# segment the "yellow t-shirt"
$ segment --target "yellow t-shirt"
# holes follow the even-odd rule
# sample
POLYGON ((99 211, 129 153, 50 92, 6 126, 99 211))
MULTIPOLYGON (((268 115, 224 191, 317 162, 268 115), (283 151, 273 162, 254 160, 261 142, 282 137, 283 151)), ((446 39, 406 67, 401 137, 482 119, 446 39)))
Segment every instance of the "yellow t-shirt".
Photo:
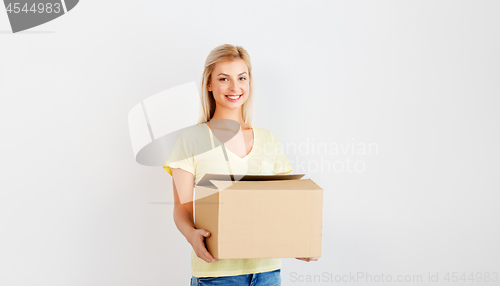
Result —
MULTIPOLYGON (((249 154, 242 158, 236 155, 226 148, 227 161, 220 143, 205 122, 182 130, 177 137, 175 144, 163 168, 172 176, 171 168, 181 168, 193 174, 195 178, 195 185, 206 173, 221 174, 267 174, 290 173, 293 169, 285 154, 277 136, 274 132, 253 126, 254 144, 249 154)), ((208 263, 196 256, 195 252, 191 249, 192 276, 197 277, 213 277, 228 276, 257 273, 280 269, 282 265, 281 258, 249 259, 224 259, 214 262, 208 263)))

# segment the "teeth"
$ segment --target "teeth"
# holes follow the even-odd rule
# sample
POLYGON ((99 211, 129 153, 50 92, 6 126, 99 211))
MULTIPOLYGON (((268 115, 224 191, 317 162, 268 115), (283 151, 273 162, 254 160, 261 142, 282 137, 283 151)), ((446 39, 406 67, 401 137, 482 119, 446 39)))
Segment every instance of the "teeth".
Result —
POLYGON ((235 96, 227 96, 228 98, 233 99, 237 99, 241 96, 239 95, 235 96))

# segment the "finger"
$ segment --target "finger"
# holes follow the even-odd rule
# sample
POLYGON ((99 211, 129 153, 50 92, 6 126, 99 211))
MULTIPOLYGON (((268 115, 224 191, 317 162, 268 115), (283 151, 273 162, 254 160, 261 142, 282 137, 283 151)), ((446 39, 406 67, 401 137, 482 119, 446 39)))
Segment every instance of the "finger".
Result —
POLYGON ((311 257, 310 260, 312 261, 316 261, 320 258, 318 257, 311 257))
POLYGON ((198 257, 204 260, 204 261, 209 263, 213 261, 213 259, 207 251, 203 248, 199 248, 198 253, 198 257))
POLYGON ((201 237, 201 238, 194 246, 193 244, 193 248, 195 252, 198 257, 206 262, 212 262, 212 258, 210 254, 207 250, 203 241, 203 237, 201 237))
POLYGON ((295 258, 302 261, 305 261, 305 258, 295 258))
POLYGON ((207 257, 203 257, 205 258, 201 258, 206 262, 209 263, 213 262, 207 257))
POLYGON ((200 258, 204 260, 204 261, 208 263, 213 262, 211 257, 208 255, 202 252, 200 255, 200 258))
POLYGON ((199 250, 200 254, 199 257, 208 263, 216 261, 206 248, 204 241, 204 238, 210 236, 210 232, 200 229, 198 233, 199 233, 198 240, 199 246, 199 250))
POLYGON ((209 260, 206 262, 215 262, 216 260, 214 258, 206 248, 207 247, 203 247, 202 252, 202 254, 209 260))

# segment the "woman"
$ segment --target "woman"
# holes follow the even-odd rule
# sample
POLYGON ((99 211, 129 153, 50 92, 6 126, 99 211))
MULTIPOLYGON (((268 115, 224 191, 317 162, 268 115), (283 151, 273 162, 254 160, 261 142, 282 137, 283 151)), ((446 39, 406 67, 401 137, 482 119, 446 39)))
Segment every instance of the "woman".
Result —
MULTIPOLYGON (((178 136, 173 149, 164 167, 173 177, 174 201, 174 220, 178 229, 193 247, 191 254, 192 274, 191 285, 251 285, 281 285, 281 258, 265 259, 214 259, 205 247, 204 238, 211 236, 207 230, 194 228, 193 217, 193 182, 197 183, 206 173, 227 174, 286 174, 291 172, 292 168, 283 151, 276 134, 268 130, 251 126, 252 114, 252 70, 248 53, 242 47, 225 44, 212 50, 206 60, 202 81, 202 115, 197 125, 185 129, 178 136), (220 140, 223 145, 216 148, 212 138, 218 139, 216 130, 228 122, 237 122, 238 130, 229 136, 227 140, 220 140), (196 151, 202 141, 211 140, 212 150, 201 152, 196 151)), ((306 261, 318 260, 315 258, 296 258, 306 261)))

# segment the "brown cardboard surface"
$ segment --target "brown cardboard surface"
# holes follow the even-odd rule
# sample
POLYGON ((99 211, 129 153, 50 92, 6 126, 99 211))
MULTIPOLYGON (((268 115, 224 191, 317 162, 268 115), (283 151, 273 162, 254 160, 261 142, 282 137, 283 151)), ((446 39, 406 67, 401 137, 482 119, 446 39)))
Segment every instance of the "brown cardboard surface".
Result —
POLYGON ((252 258, 317 257, 321 257, 322 218, 322 208, 323 190, 310 179, 300 180, 304 175, 255 175, 239 176, 240 181, 230 181, 228 175, 217 175, 207 174, 195 188, 195 227, 206 229, 212 233, 211 237, 205 239, 208 251, 216 258, 223 259, 252 258))

